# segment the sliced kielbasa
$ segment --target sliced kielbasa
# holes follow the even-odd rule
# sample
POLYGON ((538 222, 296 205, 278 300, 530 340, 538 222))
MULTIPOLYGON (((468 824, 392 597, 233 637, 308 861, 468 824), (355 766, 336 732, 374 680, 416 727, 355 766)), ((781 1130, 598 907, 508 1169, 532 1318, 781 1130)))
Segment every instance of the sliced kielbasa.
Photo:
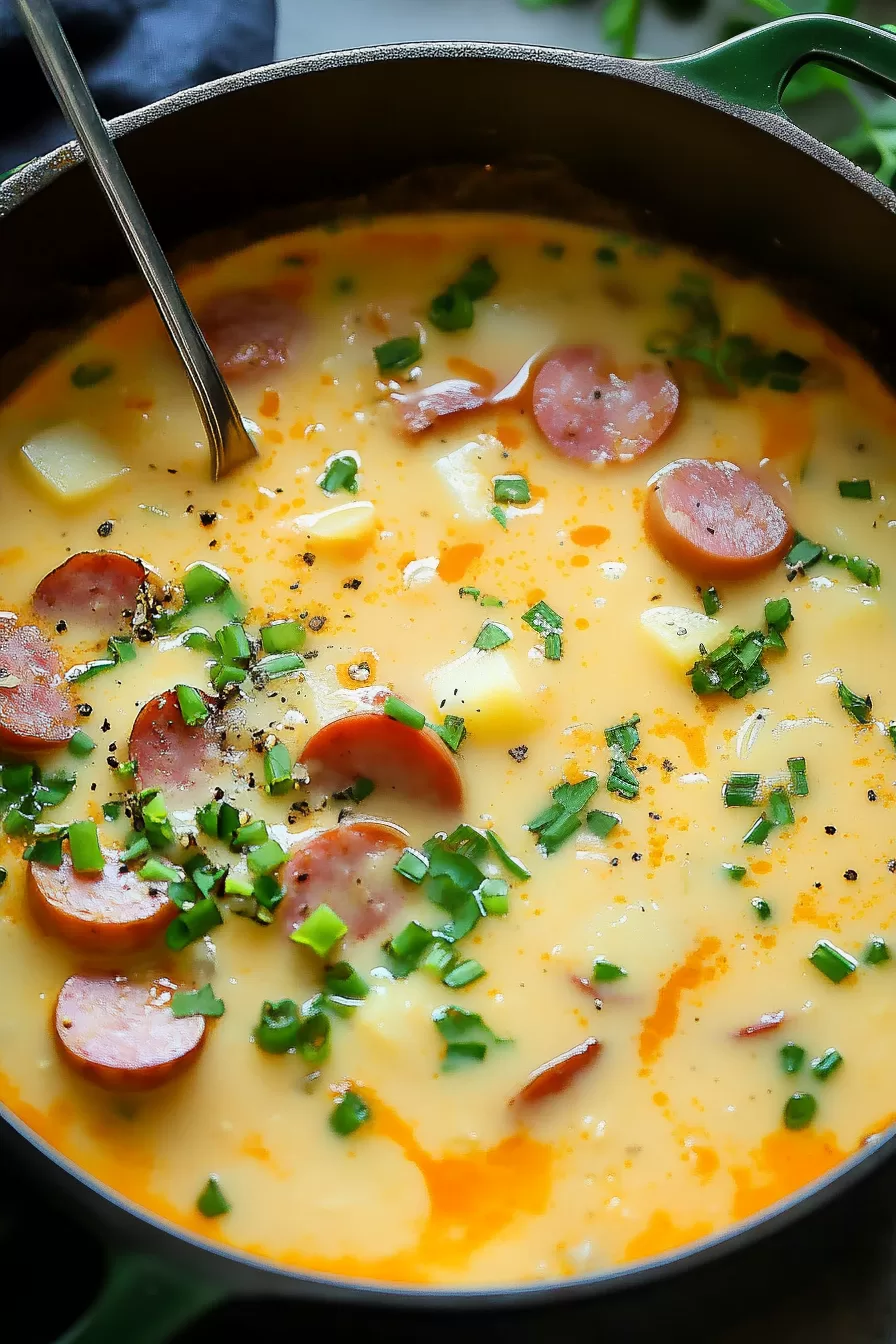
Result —
POLYGON ((62 746, 73 736, 77 726, 77 716, 72 693, 64 678, 59 655, 36 626, 20 626, 10 620, 0 620, 0 749, 14 753, 28 753, 62 746))
POLYGON ((391 790, 430 805, 454 810, 460 807, 463 797, 462 781, 452 752, 432 730, 412 728, 382 713, 364 712, 346 716, 323 726, 309 740, 299 758, 308 770, 312 783, 329 793, 349 787, 358 777, 372 780, 379 791, 391 790))
POLYGON ((662 554, 675 565, 701 577, 747 577, 774 565, 790 548, 794 530, 782 509, 769 492, 753 477, 733 463, 723 460, 679 459, 656 474, 647 497, 645 521, 648 534, 662 554))
POLYGON ((544 1064, 531 1073, 525 1085, 510 1101, 511 1105, 537 1102, 565 1091, 577 1077, 595 1063, 602 1049, 602 1044, 595 1037, 589 1037, 585 1041, 544 1064))
POLYGON ((125 976, 80 974, 69 977, 61 988, 55 1008, 54 1023, 57 1040, 64 1060, 91 1082, 110 1091, 143 1091, 157 1088, 178 1076, 197 1058, 208 1032, 204 1016, 175 1017, 169 1004, 177 986, 162 978, 151 983, 130 982, 125 976))
POLYGON ((680 392, 664 367, 656 366, 643 367, 626 374, 617 371, 609 354, 598 346, 575 346, 552 351, 537 373, 533 386, 533 412, 539 428, 549 443, 563 456, 589 463, 624 462, 644 453, 665 433, 675 416, 680 392))
POLYGON ((212 352, 227 378, 231 379, 244 378, 282 367, 289 359, 291 342, 298 322, 297 309, 286 298, 262 289, 247 289, 220 294, 207 302, 198 315, 199 324, 212 352))
POLYGON ((75 872, 67 849, 59 868, 33 862, 28 867, 28 888, 31 902, 40 923, 46 931, 83 950, 116 955, 140 949, 158 937, 177 910, 168 898, 166 885, 143 881, 120 863, 118 851, 104 851, 105 866, 102 872, 93 874, 75 872))
POLYGON ((169 690, 149 701, 139 712, 131 730, 129 749, 131 759, 136 762, 139 780, 143 788, 185 788, 191 786, 207 771, 220 764, 222 759, 221 733, 213 698, 202 695, 209 709, 209 717, 200 725, 190 726, 184 722, 176 690, 169 690))
POLYGON ((32 604, 39 614, 53 620, 63 619, 67 622, 92 624, 113 630, 118 629, 126 615, 133 614, 140 586, 146 580, 146 569, 140 560, 120 552, 97 551, 74 554, 44 577, 35 590, 32 604))
POLYGON ((408 884, 394 873, 394 865, 408 840, 406 833, 394 826, 372 821, 355 821, 318 833, 293 853, 283 872, 285 898, 280 922, 290 935, 319 904, 326 904, 336 912, 348 929, 347 937, 354 941, 364 939, 388 922, 404 903, 408 884))
POLYGON ((482 408, 489 400, 489 389, 479 384, 466 379, 450 379, 404 394, 394 394, 392 399, 396 407, 401 428, 412 434, 422 433, 443 418, 482 408))
POLYGON ((757 1021, 737 1030, 734 1035, 740 1038, 748 1038, 775 1030, 783 1025, 786 1015, 784 1010, 777 1010, 773 1012, 763 1013, 757 1021))

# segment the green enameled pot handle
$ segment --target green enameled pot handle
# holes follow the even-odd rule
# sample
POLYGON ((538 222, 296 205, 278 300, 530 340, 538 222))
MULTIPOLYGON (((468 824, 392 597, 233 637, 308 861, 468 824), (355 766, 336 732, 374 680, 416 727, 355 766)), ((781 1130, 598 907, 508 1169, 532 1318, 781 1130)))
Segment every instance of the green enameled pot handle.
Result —
POLYGON ((659 67, 713 93, 730 102, 753 109, 782 114, 781 95, 790 80, 803 65, 816 62, 896 96, 896 35, 850 19, 833 15, 807 14, 781 19, 755 28, 705 51, 690 56, 654 62, 659 67))
POLYGON ((81 1319, 59 1340, 57 1344, 168 1344, 179 1330, 225 1298, 225 1292, 218 1287, 162 1260, 137 1253, 120 1253, 111 1258, 104 1284, 99 1296, 81 1319))

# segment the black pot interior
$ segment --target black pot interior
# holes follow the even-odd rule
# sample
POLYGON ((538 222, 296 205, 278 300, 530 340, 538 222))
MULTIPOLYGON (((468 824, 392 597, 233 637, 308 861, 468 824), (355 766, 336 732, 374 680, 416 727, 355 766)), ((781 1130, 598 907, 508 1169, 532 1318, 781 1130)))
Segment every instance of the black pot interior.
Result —
MULTIPOLYGON (((350 201, 355 209, 514 208, 596 222, 616 218, 773 277, 775 281, 865 349, 889 379, 896 380, 896 346, 891 298, 896 292, 896 218, 880 201, 831 168, 832 154, 787 126, 782 140, 761 129, 780 120, 760 113, 743 119, 669 91, 670 81, 649 66, 597 57, 507 49, 466 55, 459 46, 450 54, 385 54, 286 63, 270 78, 235 77, 226 96, 196 101, 180 97, 176 112, 160 118, 133 116, 120 150, 164 246, 178 253, 199 234, 216 234, 204 250, 221 251, 249 235, 336 215, 350 201)), ((0 222, 6 273, 0 297, 0 357, 4 356, 0 396, 40 354, 40 344, 15 357, 26 335, 73 325, 96 309, 95 289, 134 273, 115 224, 86 168, 65 172, 0 222)))

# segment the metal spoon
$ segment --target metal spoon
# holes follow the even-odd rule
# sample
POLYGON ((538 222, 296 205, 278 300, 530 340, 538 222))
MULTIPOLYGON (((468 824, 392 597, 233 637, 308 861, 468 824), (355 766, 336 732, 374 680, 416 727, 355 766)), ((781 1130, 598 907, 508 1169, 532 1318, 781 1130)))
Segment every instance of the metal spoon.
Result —
POLYGON ((25 33, 62 110, 77 135, 90 166, 108 200, 126 240, 149 287, 163 321, 187 373, 208 436, 212 476, 214 481, 258 455, 221 373, 185 299, 126 172, 49 0, 14 0, 25 33))

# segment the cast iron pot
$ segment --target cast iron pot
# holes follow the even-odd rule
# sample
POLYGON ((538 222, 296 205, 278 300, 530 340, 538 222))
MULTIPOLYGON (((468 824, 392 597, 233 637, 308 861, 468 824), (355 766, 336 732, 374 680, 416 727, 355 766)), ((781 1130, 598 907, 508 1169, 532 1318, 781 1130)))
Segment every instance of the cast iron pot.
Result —
MULTIPOLYGON (((896 93, 896 37, 843 18, 807 15, 770 24, 696 56, 665 62, 632 61, 555 49, 440 43, 385 47, 292 60, 188 91, 111 123, 124 161, 166 249, 176 251, 211 228, 218 232, 212 250, 232 247, 259 230, 334 214, 340 202, 364 199, 377 206, 426 206, 534 208, 556 216, 591 217, 595 192, 623 219, 773 278, 856 342, 889 378, 896 382, 896 198, 885 186, 787 122, 779 98, 795 71, 813 59, 896 93), (497 180, 509 184, 510 196, 488 191, 497 180), (381 190, 402 177, 402 190, 381 190)), ((293 1272, 193 1237, 132 1205, 55 1153, 11 1113, 3 1111, 0 1133, 16 1157, 49 1181, 114 1243, 105 1290, 91 1312, 66 1337, 65 1344, 164 1344, 178 1327, 226 1296, 292 1295, 358 1302, 454 1308, 564 1301, 679 1271, 785 1224, 876 1167, 892 1147, 894 1132, 788 1200, 734 1228, 656 1260, 568 1282, 461 1291, 374 1284, 293 1272)), ((0 187, 0 248, 5 274, 0 293, 0 395, 5 395, 49 345, 41 332, 69 328, 95 314, 97 290, 116 281, 119 301, 134 270, 80 153, 69 146, 21 168, 0 187)))

